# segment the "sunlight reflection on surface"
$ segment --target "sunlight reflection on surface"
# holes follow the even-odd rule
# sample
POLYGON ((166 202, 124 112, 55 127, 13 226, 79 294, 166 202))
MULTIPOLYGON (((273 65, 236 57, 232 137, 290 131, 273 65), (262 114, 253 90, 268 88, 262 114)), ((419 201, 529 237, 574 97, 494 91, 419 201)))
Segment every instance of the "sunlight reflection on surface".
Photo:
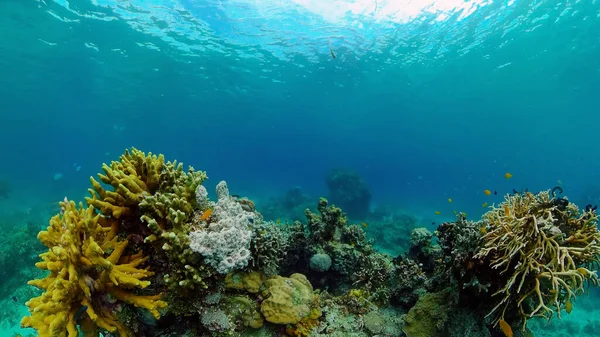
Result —
MULTIPOLYGON (((309 0, 293 0, 293 2, 322 17, 326 20, 332 23, 337 23, 341 21, 349 14, 363 16, 368 16, 378 22, 384 22, 405 23, 411 21, 425 13, 438 14, 438 20, 442 20, 448 17, 450 13, 460 13, 460 19, 465 18, 479 8, 492 3, 492 0, 472 0, 470 1, 458 0, 359 0, 355 1, 349 0, 319 1, 309 0)), ((263 1, 257 1, 254 3, 260 3, 263 1)))

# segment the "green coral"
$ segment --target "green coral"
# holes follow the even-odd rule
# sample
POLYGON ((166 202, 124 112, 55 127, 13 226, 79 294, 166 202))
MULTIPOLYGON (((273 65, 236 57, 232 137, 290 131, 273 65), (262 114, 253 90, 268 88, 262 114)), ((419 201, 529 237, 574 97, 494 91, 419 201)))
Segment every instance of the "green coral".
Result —
POLYGON ((259 310, 259 307, 256 301, 246 296, 232 296, 234 297, 229 297, 224 300, 224 304, 225 310, 229 315, 233 317, 236 322, 240 322, 243 326, 255 329, 261 328, 265 322, 259 310))
POLYGON ((305 213, 308 221, 307 225, 310 237, 312 242, 323 244, 340 237, 342 228, 346 226, 347 222, 347 218, 340 208, 333 206, 329 206, 327 199, 320 197, 317 208, 320 214, 316 214, 307 209, 305 213))
POLYGON ((262 284, 266 279, 266 275, 261 272, 254 271, 244 272, 237 271, 227 274, 225 280, 225 287, 228 289, 232 289, 244 291, 251 293, 258 293, 262 284))
POLYGON ((421 337, 444 336, 445 330, 445 324, 447 323, 452 303, 449 290, 445 290, 437 293, 427 293, 423 295, 405 317, 405 323, 402 330, 409 337, 421 337))
POLYGON ((250 250, 252 257, 250 263, 253 269, 259 270, 263 271, 266 275, 275 275, 279 272, 281 260, 286 254, 288 243, 288 237, 284 231, 275 223, 271 222, 261 222, 255 224, 252 228, 252 237, 250 250))
POLYGON ((146 223, 153 234, 146 237, 145 241, 159 245, 171 261, 171 267, 168 273, 164 275, 165 282, 172 288, 208 288, 205 280, 210 274, 209 270, 201 262, 201 258, 189 248, 190 243, 188 235, 190 231, 190 225, 196 203, 195 191, 207 177, 204 171, 195 171, 193 167, 189 167, 187 173, 183 170, 183 164, 175 162, 168 162, 161 173, 158 190, 155 194, 144 198, 139 205, 140 209, 144 213, 141 217, 142 222, 146 223))

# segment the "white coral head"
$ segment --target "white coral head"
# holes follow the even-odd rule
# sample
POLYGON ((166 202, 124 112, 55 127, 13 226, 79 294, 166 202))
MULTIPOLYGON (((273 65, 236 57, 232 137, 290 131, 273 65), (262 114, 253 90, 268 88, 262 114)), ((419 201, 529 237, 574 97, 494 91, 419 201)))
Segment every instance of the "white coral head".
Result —
POLYGON ((216 187, 217 199, 220 200, 224 199, 229 198, 230 194, 228 189, 227 184, 225 181, 220 181, 217 185, 216 187))
POLYGON ((198 204, 205 204, 208 200, 208 192, 206 188, 202 185, 199 185, 196 189, 195 193, 198 204))

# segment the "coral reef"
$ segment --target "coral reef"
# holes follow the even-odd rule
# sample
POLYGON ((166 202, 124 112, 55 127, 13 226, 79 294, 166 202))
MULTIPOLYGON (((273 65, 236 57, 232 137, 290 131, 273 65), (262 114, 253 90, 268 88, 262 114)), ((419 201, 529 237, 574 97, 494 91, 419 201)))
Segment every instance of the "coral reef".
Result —
POLYGON ((362 227, 357 225, 348 225, 346 216, 340 208, 329 205, 327 199, 321 198, 318 203, 318 215, 307 209, 306 212, 307 224, 297 223, 293 226, 288 227, 290 245, 287 256, 293 255, 296 259, 286 259, 289 264, 285 266, 284 272, 301 271, 308 274, 311 282, 327 288, 332 292, 345 291, 351 287, 359 286, 364 288, 372 299, 381 302, 385 302, 389 299, 388 287, 394 268, 391 257, 377 252, 372 245, 372 241, 368 240, 362 227), (331 259, 330 267, 325 269, 322 263, 328 264, 331 259), (322 257, 318 265, 315 257, 322 257))
POLYGON ((152 270, 137 268, 148 259, 140 253, 124 255, 129 240, 118 240, 118 222, 95 213, 95 209, 91 207, 85 208, 81 204, 78 209, 74 201, 61 201, 62 214, 53 217, 47 230, 38 234, 39 240, 50 249, 41 255, 42 261, 35 264, 38 268, 48 270, 50 274, 42 279, 33 280, 28 283, 44 290, 43 294, 26 302, 32 315, 23 318, 22 326, 35 328, 40 336, 78 336, 78 330, 76 324, 80 321, 85 334, 90 336, 97 335, 99 327, 110 332, 117 332, 122 336, 131 336, 135 335, 117 317, 115 312, 109 308, 119 304, 128 304, 149 310, 156 319, 160 317, 159 309, 164 308, 167 304, 159 299, 162 294, 144 295, 136 295, 131 289, 143 289, 151 284, 145 279, 153 275, 152 270))
POLYGON ((303 274, 294 274, 287 278, 279 276, 266 280, 263 285, 265 290, 261 293, 264 299, 261 304, 261 311, 267 321, 277 324, 297 324, 304 319, 317 319, 321 314, 320 308, 318 304, 318 297, 313 294, 313 287, 303 274))
POLYGON ((145 235, 144 241, 160 248, 168 261, 169 268, 163 276, 164 281, 172 288, 197 289, 207 288, 206 279, 211 277, 212 271, 204 265, 199 257, 190 248, 190 241, 188 235, 191 229, 196 211, 207 211, 207 207, 202 200, 197 199, 198 191, 204 189, 201 184, 207 177, 204 171, 195 171, 192 166, 185 172, 181 163, 173 162, 167 162, 160 171, 159 184, 153 195, 145 196, 139 204, 140 221, 149 228, 150 234, 144 227, 135 231, 136 235, 145 235))
POLYGON ((594 210, 590 208, 581 213, 577 206, 562 198, 554 198, 549 191, 543 191, 537 194, 526 192, 507 196, 505 201, 485 214, 482 220, 485 225, 482 249, 473 257, 486 261, 501 277, 502 283, 494 284, 494 293, 499 299, 489 315, 495 314, 496 321, 504 321, 507 310, 518 312, 525 323, 528 318, 538 316, 549 318, 554 312, 560 317, 561 309, 570 312, 575 297, 583 292, 590 285, 597 285, 599 281, 595 270, 600 262, 600 233, 598 229, 598 218, 594 210))
POLYGON ((118 219, 122 216, 131 214, 145 196, 153 194, 159 186, 160 173, 163 168, 164 160, 164 155, 155 156, 150 153, 148 155, 134 148, 130 151, 128 150, 120 157, 120 161, 113 161, 110 166, 103 164, 102 168, 105 174, 98 174, 99 179, 104 183, 112 186, 114 191, 106 191, 99 182, 92 177, 90 179, 93 189, 88 189, 92 197, 86 198, 88 204, 100 210, 102 214, 118 219))
POLYGON ((223 181, 217 185, 217 191, 218 201, 214 206, 210 220, 205 228, 191 232, 189 236, 190 238, 190 248, 204 256, 205 262, 216 270, 219 274, 226 274, 236 269, 241 269, 246 267, 251 257, 250 250, 250 246, 252 231, 248 229, 255 223, 263 220, 255 213, 244 210, 241 204, 237 202, 230 196, 226 183, 223 181))
MULTIPOLYGON (((305 208, 305 220, 266 222, 252 200, 230 194, 226 182, 218 182, 214 201, 203 184, 207 177, 206 173, 134 148, 104 167, 98 179, 91 178, 90 197, 86 198, 87 206, 66 200, 60 203, 61 211, 37 237, 47 247, 36 267, 49 273, 28 283, 43 290, 27 302, 31 315, 22 319, 22 326, 35 328, 39 336, 155 336, 288 336, 305 337, 346 336, 364 337, 487 336, 531 336, 526 324, 533 317, 548 318, 563 311, 572 312, 574 298, 599 282, 596 272, 600 263, 600 239, 596 209, 590 206, 581 211, 575 205, 549 191, 513 193, 477 221, 467 220, 464 213, 458 213, 456 221, 441 224, 433 234, 410 216, 385 216, 373 222, 375 237, 385 237, 387 246, 402 246, 402 253, 393 256, 377 251, 366 233, 370 224, 352 224, 343 210, 320 198, 315 211, 305 208)), ((355 216, 367 216, 370 197, 367 187, 357 175, 334 170, 329 180, 333 201, 355 216)), ((273 209, 293 212, 306 202, 306 196, 295 187, 273 209)))
POLYGON ((450 309, 452 306, 451 291, 443 291, 435 293, 426 293, 419 299, 414 307, 410 309, 404 320, 403 331, 407 337, 418 337, 441 336, 444 334, 444 327, 448 321, 450 309))
POLYGON ((268 275, 275 275, 279 273, 280 269, 280 264, 282 260, 287 254, 287 248, 289 240, 286 232, 278 224, 271 222, 264 222, 255 222, 251 229, 252 231, 252 237, 250 245, 250 249, 252 258, 250 262, 251 267, 256 270, 261 270, 268 275))

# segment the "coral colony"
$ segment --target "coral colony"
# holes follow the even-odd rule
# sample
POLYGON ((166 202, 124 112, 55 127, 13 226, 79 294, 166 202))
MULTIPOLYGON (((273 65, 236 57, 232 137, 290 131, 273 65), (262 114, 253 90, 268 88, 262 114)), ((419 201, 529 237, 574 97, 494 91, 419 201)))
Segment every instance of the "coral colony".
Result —
MULTIPOLYGON (((365 233, 364 226, 349 224, 345 213, 322 197, 317 204, 318 214, 306 209, 304 222, 285 223, 265 221, 251 200, 231 195, 225 182, 218 183, 214 199, 202 184, 208 175, 176 162, 165 162, 164 155, 147 154, 134 148, 125 152, 120 159, 102 167, 104 173, 91 180, 90 197, 78 204, 66 199, 60 203, 61 212, 50 220, 48 228, 37 235, 47 249, 36 266, 48 272, 45 277, 28 282, 42 291, 26 303, 31 313, 20 324, 35 329, 40 337, 113 336, 433 336, 496 336, 531 335, 526 322, 535 317, 548 318, 572 312, 575 298, 599 282, 597 275, 600 238, 596 208, 578 209, 576 205, 550 191, 514 193, 495 206, 478 221, 468 221, 463 213, 452 223, 442 223, 434 234, 423 228, 413 229, 406 253, 393 257, 376 251, 365 233)), ((352 205, 371 197, 363 186, 358 194, 334 196, 341 204, 352 205)), ((328 179, 330 187, 349 179, 334 171, 328 179)), ((365 213, 360 205, 348 212, 365 213)))

